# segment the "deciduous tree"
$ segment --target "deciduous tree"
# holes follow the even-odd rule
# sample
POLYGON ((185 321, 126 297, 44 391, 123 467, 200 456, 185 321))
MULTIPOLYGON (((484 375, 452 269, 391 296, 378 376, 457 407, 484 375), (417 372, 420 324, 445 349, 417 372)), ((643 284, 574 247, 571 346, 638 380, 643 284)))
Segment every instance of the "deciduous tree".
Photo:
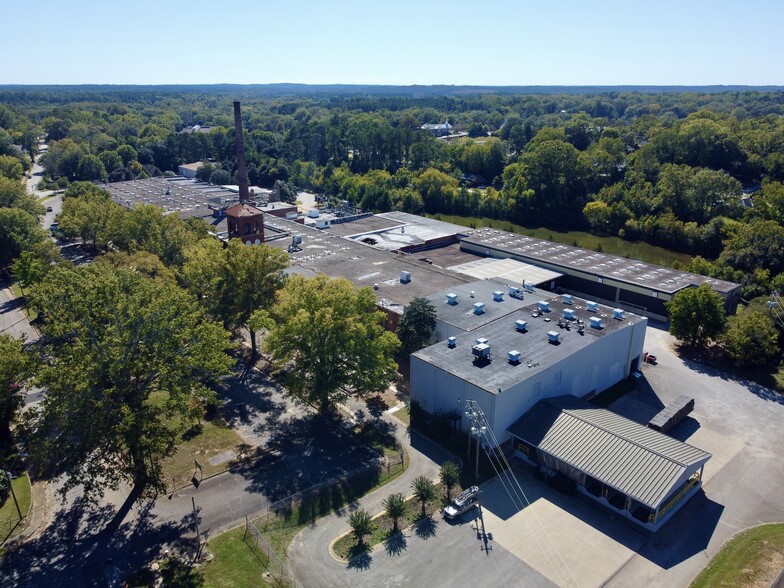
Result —
POLYGON ((127 268, 98 263, 78 268, 56 267, 33 292, 32 304, 45 311, 42 332, 50 359, 41 369, 38 382, 48 390, 40 410, 33 418, 36 433, 34 439, 35 455, 48 473, 67 476, 63 491, 81 485, 89 498, 102 494, 105 487, 116 489, 123 480, 133 485, 127 506, 144 494, 165 489, 160 461, 176 452, 175 439, 192 416, 193 399, 208 399, 214 394, 206 383, 227 371, 231 361, 225 352, 229 347, 228 332, 207 321, 193 298, 170 281, 153 279, 127 268))
POLYGON ((23 386, 33 374, 35 363, 34 358, 26 351, 23 340, 15 338, 5 333, 0 333, 0 442, 6 447, 10 446, 11 434, 11 426, 18 411, 24 403, 25 394, 23 386))
POLYGON ((397 335, 400 340, 403 352, 407 354, 419 350, 428 344, 433 336, 436 326, 436 310, 432 303, 426 298, 417 297, 413 299, 407 307, 397 329, 397 335))
POLYGON ((699 343, 704 344, 710 340, 715 339, 725 331, 727 321, 721 296, 711 288, 710 284, 704 283, 697 288, 688 288, 675 294, 672 300, 665 303, 670 319, 670 333, 677 338, 684 341, 693 346, 699 343))
POLYGON ((271 313, 270 331, 264 345, 281 368, 291 362, 292 368, 287 377, 287 388, 290 393, 303 401, 317 405, 322 413, 329 413, 336 403, 350 394, 362 396, 385 388, 395 372, 393 355, 399 344, 397 337, 383 328, 383 313, 378 310, 373 292, 368 288, 356 288, 344 278, 333 279, 323 275, 308 279, 296 275, 288 278, 271 313))
POLYGON ((770 317, 759 311, 744 311, 729 319, 729 326, 723 338, 725 345, 730 356, 736 364, 742 367, 765 365, 778 353, 778 332, 770 317))

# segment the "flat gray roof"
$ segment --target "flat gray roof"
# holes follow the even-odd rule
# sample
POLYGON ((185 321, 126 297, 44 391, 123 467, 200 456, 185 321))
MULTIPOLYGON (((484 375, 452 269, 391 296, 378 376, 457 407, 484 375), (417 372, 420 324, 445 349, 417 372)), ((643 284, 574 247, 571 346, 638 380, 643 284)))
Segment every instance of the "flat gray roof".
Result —
POLYGON ((544 299, 541 295, 526 293, 524 299, 515 298, 508 295, 508 288, 496 282, 484 280, 479 280, 463 284, 459 284, 447 291, 442 291, 427 297, 437 310, 437 319, 466 331, 472 331, 511 313, 544 299), (474 311, 474 303, 485 303, 485 312, 477 315, 474 311), (449 304, 447 298, 450 293, 457 294, 457 304, 449 304), (492 294, 497 291, 502 293, 502 301, 495 301, 492 294))
POLYGON ((609 411, 569 395, 541 400, 509 428, 508 432, 562 461, 648 506, 655 509, 681 484, 710 459, 710 454, 609 411))
MULTIPOLYGON (((577 351, 591 344, 599 338, 647 319, 625 312, 622 320, 612 319, 612 309, 599 305, 597 311, 587 311, 584 301, 575 297, 572 305, 561 303, 562 297, 554 296, 549 300, 550 312, 536 318, 532 314, 539 304, 526 293, 526 306, 504 315, 457 338, 456 348, 450 348, 445 340, 411 354, 419 359, 493 394, 507 390, 524 379, 538 377, 540 371, 568 359, 577 351), (477 338, 486 338, 491 347, 492 361, 484 364, 473 362, 472 348, 477 338), (568 321, 571 329, 559 328, 558 321, 566 307, 574 310, 576 319, 581 319, 585 324, 584 335, 579 334, 574 321, 568 321), (508 362, 507 353, 511 350, 521 351, 521 361, 516 366, 508 362), (589 319, 592 315, 602 319, 602 329, 590 328, 589 319), (550 330, 559 332, 559 344, 550 344, 547 334, 550 330), (527 331, 523 333, 516 331, 516 320, 527 320, 527 331)), ((549 292, 538 291, 539 296, 550 295, 549 292)))
POLYGON ((522 257, 533 262, 544 262, 561 267, 567 271, 571 269, 601 277, 671 294, 689 286, 698 286, 703 283, 708 283, 718 292, 727 293, 739 287, 737 284, 622 257, 598 252, 495 229, 477 229, 468 236, 461 239, 463 243, 522 257))
MULTIPOLYGON (((266 216, 265 226, 283 233, 298 234, 303 237, 298 251, 290 253, 291 265, 313 274, 321 273, 335 277, 345 277, 358 286, 379 286, 375 293, 382 306, 401 313, 414 297, 429 297, 433 291, 450 289, 473 279, 453 273, 418 260, 418 256, 408 256, 372 248, 332 234, 328 229, 321 230, 283 219, 266 216), (401 271, 409 271, 412 280, 406 284, 400 281, 401 271)), ((267 242, 269 245, 285 249, 291 242, 290 237, 267 242)))

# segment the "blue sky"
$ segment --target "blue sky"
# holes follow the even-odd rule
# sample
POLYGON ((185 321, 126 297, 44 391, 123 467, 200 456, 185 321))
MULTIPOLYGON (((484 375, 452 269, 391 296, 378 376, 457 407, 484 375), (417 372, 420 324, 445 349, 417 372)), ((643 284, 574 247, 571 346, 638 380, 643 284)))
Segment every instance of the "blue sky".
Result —
POLYGON ((277 0, 239 0, 224 2, 193 0, 71 0, 38 0, 34 3, 0 0, 4 24, 0 55, 0 84, 70 84, 93 83, 132 84, 237 83, 455 84, 488 85, 696 85, 719 84, 784 85, 784 0, 708 1, 572 1, 485 0, 479 1, 277 0))

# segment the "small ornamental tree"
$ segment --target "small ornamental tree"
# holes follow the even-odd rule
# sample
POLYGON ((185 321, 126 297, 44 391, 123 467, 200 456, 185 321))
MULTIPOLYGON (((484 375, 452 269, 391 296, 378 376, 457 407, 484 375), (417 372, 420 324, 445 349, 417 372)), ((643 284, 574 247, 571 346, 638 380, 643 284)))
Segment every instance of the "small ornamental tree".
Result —
POLYGON ((399 519, 405 516, 406 510, 405 498, 402 493, 392 493, 384 500, 383 505, 386 515, 393 520, 393 527, 392 532, 394 533, 398 532, 398 523, 399 519))
POLYGON ((357 541, 358 545, 364 545, 364 536, 373 532, 373 523, 370 514, 364 510, 358 510, 353 512, 349 515, 348 522, 357 541))
POLYGON ((414 491, 414 495, 417 501, 421 502, 422 508, 422 517, 426 516, 426 506, 436 498, 436 490, 435 486, 431 480, 424 476, 417 476, 412 482, 411 486, 414 491))
POLYGON ((710 284, 704 283, 697 288, 688 288, 675 294, 672 300, 665 303, 670 319, 670 333, 675 337, 693 346, 706 343, 712 339, 717 339, 725 330, 727 321, 721 296, 711 288, 710 284))
POLYGON ((439 474, 440 480, 446 490, 447 500, 451 500, 451 490, 459 483, 460 471, 456 463, 448 461, 441 466, 439 474))

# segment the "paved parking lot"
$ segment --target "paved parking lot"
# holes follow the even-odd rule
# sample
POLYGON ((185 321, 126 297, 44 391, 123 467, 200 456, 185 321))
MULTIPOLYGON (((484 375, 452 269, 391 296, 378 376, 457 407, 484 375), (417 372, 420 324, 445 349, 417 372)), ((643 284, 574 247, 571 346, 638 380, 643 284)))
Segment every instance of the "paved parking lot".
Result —
MULTIPOLYGON (((639 380, 635 390, 609 407, 613 410, 643 424, 682 392, 695 398, 695 411, 671 432, 674 437, 713 454, 704 471, 704 492, 697 495, 655 535, 644 535, 578 495, 566 496, 540 483, 526 467, 520 465, 517 477, 531 504, 518 513, 512 505, 498 477, 483 486, 483 519, 485 530, 497 551, 512 554, 528 569, 561 586, 659 586, 687 586, 728 538, 737 532, 755 524, 784 520, 784 458, 780 449, 784 446, 784 399, 755 384, 682 359, 674 351, 674 340, 661 325, 652 325, 646 337, 646 349, 659 357, 658 365, 643 367, 644 378, 639 380)), ((452 560, 453 570, 464 570, 461 553, 453 545, 434 541, 428 547, 434 559, 452 560)), ((456 571, 451 580, 457 584, 461 577, 456 571)))

